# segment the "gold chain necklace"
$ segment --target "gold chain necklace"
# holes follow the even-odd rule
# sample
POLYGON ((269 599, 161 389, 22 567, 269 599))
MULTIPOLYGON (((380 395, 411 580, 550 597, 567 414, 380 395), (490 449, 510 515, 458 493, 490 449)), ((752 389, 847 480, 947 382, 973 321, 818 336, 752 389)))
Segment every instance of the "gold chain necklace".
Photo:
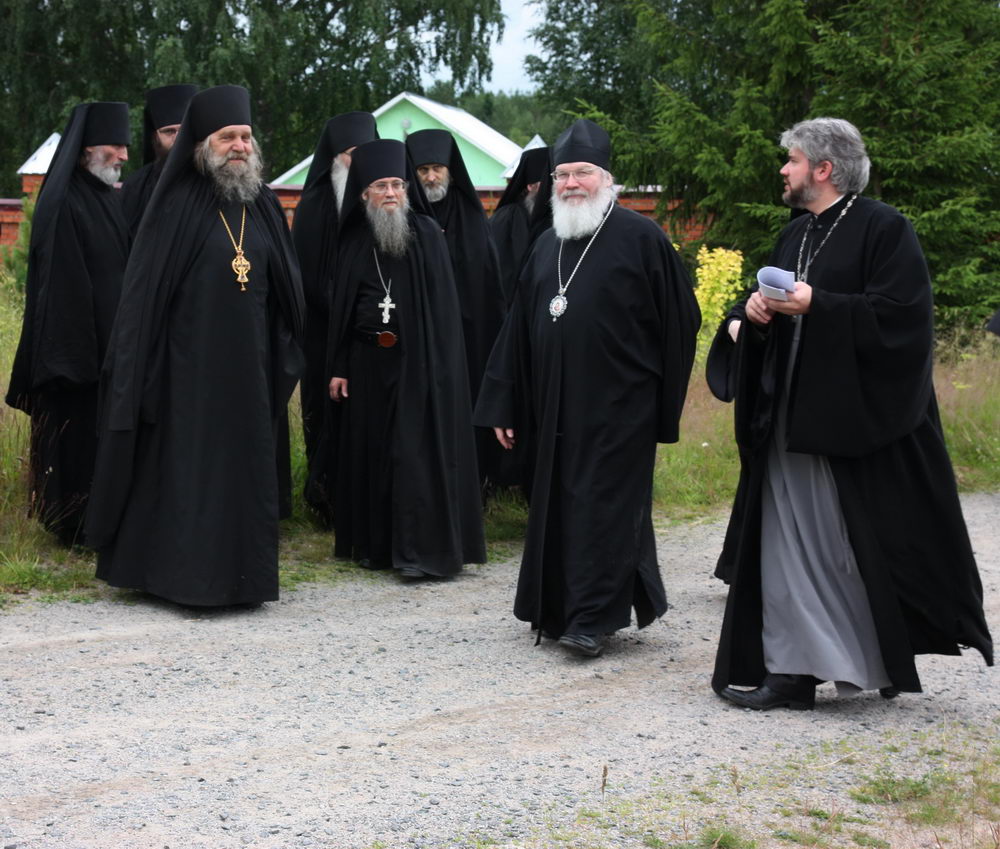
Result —
POLYGON ((240 283, 240 291, 246 291, 246 283, 249 282, 247 274, 251 269, 251 264, 244 254, 243 247, 246 217, 246 207, 243 205, 239 244, 235 239, 223 213, 220 208, 219 214, 228 235, 236 252, 235 256, 231 263, 231 267, 237 276, 236 280, 240 283))

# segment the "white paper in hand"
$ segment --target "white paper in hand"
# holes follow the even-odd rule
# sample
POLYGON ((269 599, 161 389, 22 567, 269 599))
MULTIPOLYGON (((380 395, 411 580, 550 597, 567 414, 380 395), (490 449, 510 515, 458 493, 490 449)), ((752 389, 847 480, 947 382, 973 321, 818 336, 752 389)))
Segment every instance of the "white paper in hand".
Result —
POLYGON ((778 300, 788 301, 788 292, 794 291, 795 277, 794 273, 777 267, 767 266, 761 268, 756 274, 760 292, 767 297, 778 300))

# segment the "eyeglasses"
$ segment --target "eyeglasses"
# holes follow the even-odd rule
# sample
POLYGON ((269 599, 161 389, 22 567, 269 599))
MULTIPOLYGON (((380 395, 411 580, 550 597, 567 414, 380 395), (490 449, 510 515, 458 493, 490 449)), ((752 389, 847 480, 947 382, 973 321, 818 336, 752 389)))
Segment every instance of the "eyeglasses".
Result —
POLYGON ((550 175, 555 183, 563 183, 567 181, 572 177, 579 182, 589 178, 597 173, 598 169, 594 167, 588 167, 569 171, 557 170, 550 175))
POLYGON ((397 193, 402 192, 407 188, 407 182, 402 180, 393 180, 389 181, 381 181, 374 183, 369 186, 369 190, 375 194, 381 195, 387 193, 390 189, 397 193))

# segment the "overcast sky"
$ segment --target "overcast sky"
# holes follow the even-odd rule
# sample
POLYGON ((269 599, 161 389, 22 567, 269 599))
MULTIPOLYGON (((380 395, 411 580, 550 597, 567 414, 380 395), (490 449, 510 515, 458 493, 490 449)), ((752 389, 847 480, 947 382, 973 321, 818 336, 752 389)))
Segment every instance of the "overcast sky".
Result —
POLYGON ((538 48, 528 35, 528 31, 542 21, 541 12, 538 6, 530 5, 522 0, 502 0, 502 10, 506 18, 503 40, 492 48, 493 71, 491 80, 485 85, 488 90, 495 91, 533 90, 535 86, 526 76, 523 69, 524 57, 538 48))

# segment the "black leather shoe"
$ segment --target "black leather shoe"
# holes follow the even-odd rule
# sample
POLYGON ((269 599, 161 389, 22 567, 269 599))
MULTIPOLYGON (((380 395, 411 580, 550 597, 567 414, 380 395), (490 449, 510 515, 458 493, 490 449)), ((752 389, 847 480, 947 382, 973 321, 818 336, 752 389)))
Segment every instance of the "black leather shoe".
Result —
POLYGON ((404 578, 413 580, 427 578, 428 575, 415 567, 407 566, 398 569, 399 575, 404 578))
POLYGON ((896 698, 900 693, 899 688, 891 687, 880 688, 879 693, 882 698, 888 700, 896 698))
POLYGON ((772 688, 765 679, 763 686, 750 690, 740 690, 730 687, 725 687, 718 695, 740 706, 755 710, 764 711, 779 707, 785 707, 792 710, 813 710, 815 701, 815 683, 804 684, 797 688, 795 693, 791 694, 782 693, 772 688))
POLYGON ((588 657, 596 657, 600 656, 604 649, 603 639, 594 636, 577 634, 565 634, 557 640, 560 645, 568 649, 573 653, 588 657))

